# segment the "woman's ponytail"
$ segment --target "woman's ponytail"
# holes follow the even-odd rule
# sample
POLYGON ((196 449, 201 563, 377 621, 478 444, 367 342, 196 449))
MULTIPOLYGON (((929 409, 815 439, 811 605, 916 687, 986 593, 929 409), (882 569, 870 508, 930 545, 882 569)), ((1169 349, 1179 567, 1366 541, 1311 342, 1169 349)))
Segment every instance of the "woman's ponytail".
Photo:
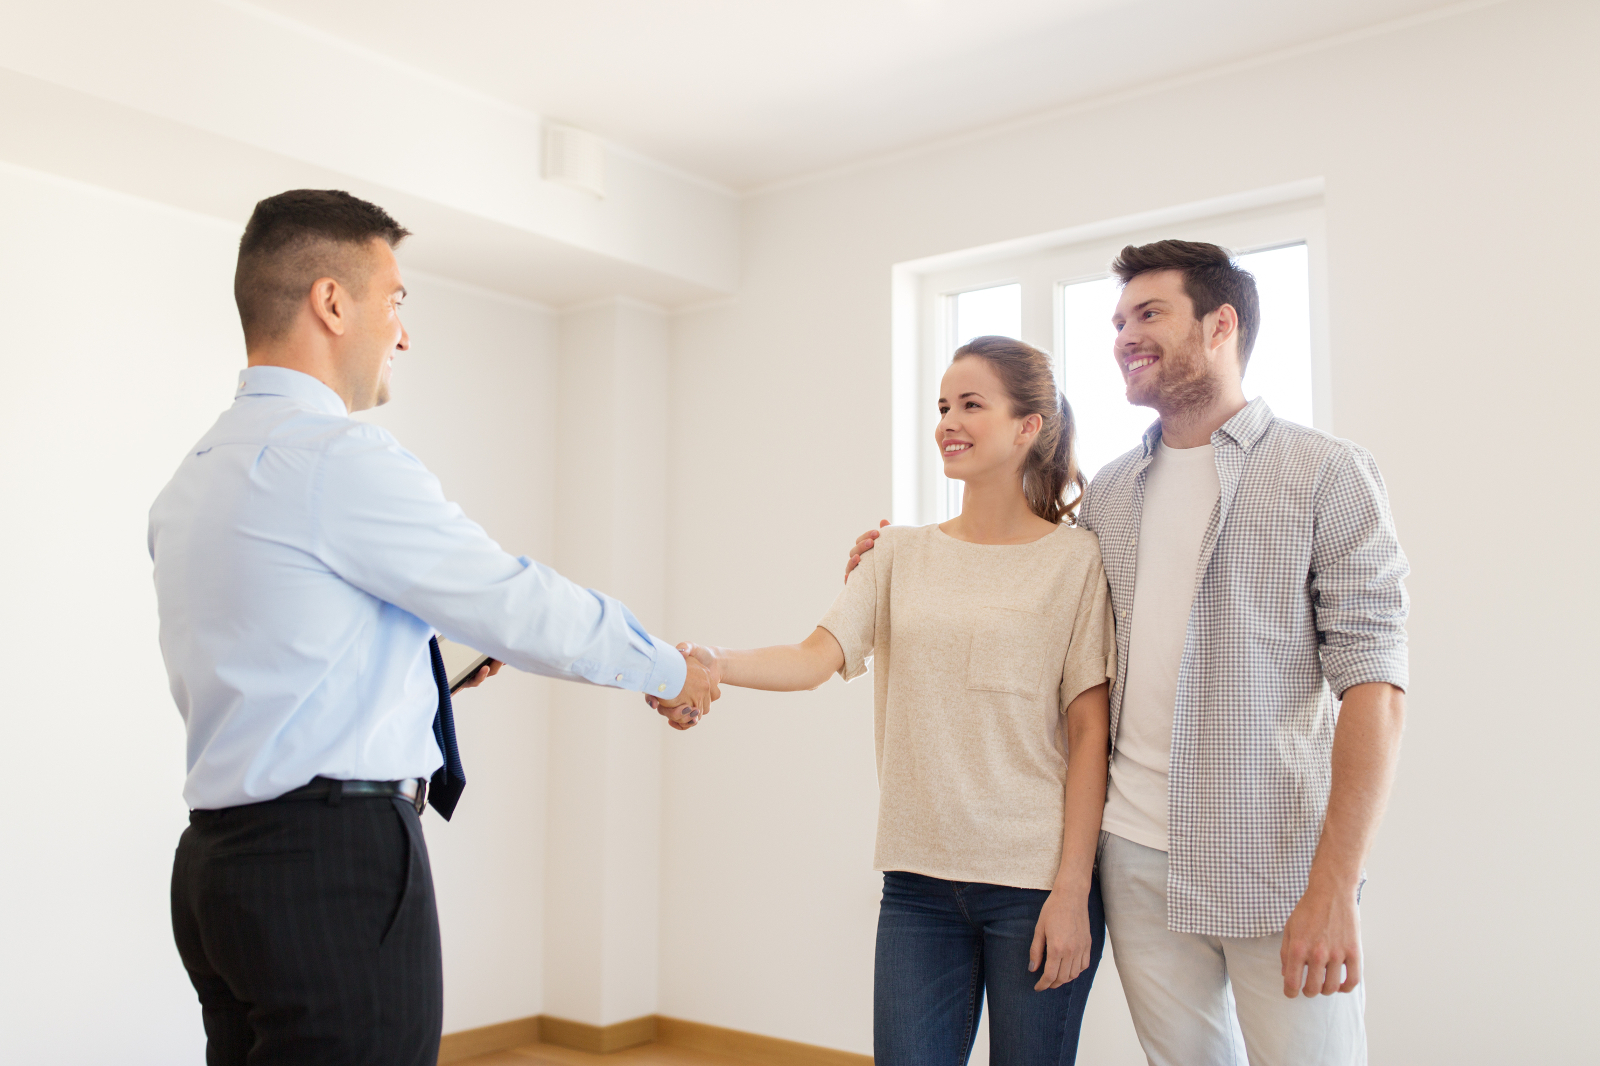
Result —
POLYGON ((986 336, 972 339, 956 351, 953 358, 980 357, 992 364, 1007 391, 1015 416, 1040 415, 1041 428, 1022 468, 1023 490, 1031 511, 1048 522, 1075 524, 1077 509, 1088 484, 1078 466, 1075 450, 1075 421, 1071 406, 1056 385, 1049 355, 1012 337, 986 336))

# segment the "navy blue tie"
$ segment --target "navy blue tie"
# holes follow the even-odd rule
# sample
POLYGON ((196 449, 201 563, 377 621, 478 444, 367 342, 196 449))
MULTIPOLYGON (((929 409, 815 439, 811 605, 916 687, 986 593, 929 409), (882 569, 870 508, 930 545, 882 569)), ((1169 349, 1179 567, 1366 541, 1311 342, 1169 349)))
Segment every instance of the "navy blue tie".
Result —
POLYGON ((432 777, 427 794, 427 801, 445 820, 449 821, 466 783, 457 747, 449 682, 437 637, 430 639, 430 653, 433 673, 439 693, 437 713, 433 723, 433 732, 444 759, 444 764, 432 777))

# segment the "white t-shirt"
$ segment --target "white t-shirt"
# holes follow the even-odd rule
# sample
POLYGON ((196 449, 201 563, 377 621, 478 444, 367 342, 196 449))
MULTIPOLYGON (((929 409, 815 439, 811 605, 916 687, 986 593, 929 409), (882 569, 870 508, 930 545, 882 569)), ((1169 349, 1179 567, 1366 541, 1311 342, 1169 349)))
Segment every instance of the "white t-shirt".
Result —
POLYGON ((1126 680, 1102 828, 1141 845, 1165 851, 1168 847, 1168 773, 1177 682, 1196 583, 1200 547, 1221 492, 1211 444, 1187 449, 1171 448, 1160 442, 1145 475, 1145 494, 1137 552, 1135 587, 1126 680))

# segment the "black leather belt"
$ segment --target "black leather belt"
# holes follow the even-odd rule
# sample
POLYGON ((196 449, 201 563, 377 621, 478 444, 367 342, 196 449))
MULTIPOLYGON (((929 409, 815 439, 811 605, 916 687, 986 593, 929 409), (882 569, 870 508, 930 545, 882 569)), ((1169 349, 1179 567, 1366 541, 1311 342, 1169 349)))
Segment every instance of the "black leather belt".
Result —
POLYGON ((343 798, 349 796, 372 797, 386 797, 399 796, 409 801, 420 815, 426 804, 427 781, 421 778, 392 781, 343 781, 318 776, 307 784, 282 795, 278 799, 283 801, 323 799, 331 806, 337 806, 343 798))

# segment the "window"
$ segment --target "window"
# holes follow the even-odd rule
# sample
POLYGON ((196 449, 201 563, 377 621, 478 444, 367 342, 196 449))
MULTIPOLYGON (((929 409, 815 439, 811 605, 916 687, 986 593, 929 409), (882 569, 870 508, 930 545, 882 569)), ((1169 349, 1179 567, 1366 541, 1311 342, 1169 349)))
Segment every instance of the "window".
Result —
POLYGON ((953 334, 950 353, 975 337, 990 335, 1019 336, 1021 331, 1021 285, 1013 283, 954 294, 953 334))
MULTIPOLYGON (((952 330, 940 368, 940 374, 958 348, 977 336, 999 335, 1017 337, 1021 335, 1021 284, 1012 283, 957 293, 950 297, 952 330)), ((961 498, 962 482, 941 477, 941 497, 938 503, 939 521, 959 513, 961 498)))
POLYGON ((1244 380, 1246 397, 1264 396, 1279 416, 1331 430, 1325 335, 1322 331, 1322 217, 1319 183, 1304 183, 1228 201, 1226 213, 1201 205, 1137 219, 1125 227, 1112 223, 897 266, 895 273, 894 522, 912 524, 941 521, 959 512, 960 483, 946 479, 933 442, 938 383, 956 347, 977 335, 1011 335, 1054 354, 1058 380, 1077 416, 1079 463, 1090 478, 1102 465, 1133 447, 1155 417, 1151 409, 1129 406, 1111 348, 1115 334, 1110 319, 1120 289, 1107 268, 1121 247, 1171 237, 1212 242, 1233 249, 1241 265, 1255 274, 1262 301, 1262 324, 1244 380))

